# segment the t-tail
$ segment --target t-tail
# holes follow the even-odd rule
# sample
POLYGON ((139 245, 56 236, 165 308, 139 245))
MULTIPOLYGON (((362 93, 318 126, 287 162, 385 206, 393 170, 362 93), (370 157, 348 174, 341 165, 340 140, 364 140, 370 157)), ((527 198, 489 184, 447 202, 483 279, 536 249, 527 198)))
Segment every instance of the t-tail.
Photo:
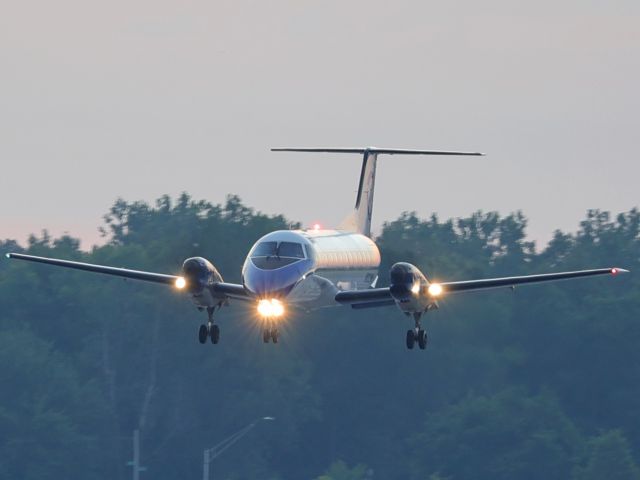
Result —
POLYGON ((371 224, 376 171, 377 157, 384 154, 391 155, 399 154, 404 155, 447 155, 480 156, 484 154, 476 152, 438 151, 426 150, 394 149, 369 147, 365 148, 273 148, 272 151, 304 152, 331 153, 346 153, 363 154, 363 161, 354 211, 339 225, 341 230, 359 233, 371 237, 371 224))

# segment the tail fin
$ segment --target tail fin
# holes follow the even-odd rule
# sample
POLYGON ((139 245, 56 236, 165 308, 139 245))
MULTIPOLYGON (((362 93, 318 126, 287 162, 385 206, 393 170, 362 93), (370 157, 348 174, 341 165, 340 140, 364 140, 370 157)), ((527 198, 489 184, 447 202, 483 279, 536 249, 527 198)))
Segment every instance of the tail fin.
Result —
POLYGON ((305 152, 330 153, 358 153, 364 155, 355 207, 353 212, 340 225, 340 229, 360 233, 367 236, 371 236, 371 224, 375 181, 377 158, 378 154, 385 154, 392 155, 396 154, 413 155, 466 155, 479 156, 484 154, 476 152, 465 152, 395 149, 389 149, 370 147, 366 148, 274 148, 270 151, 305 152))

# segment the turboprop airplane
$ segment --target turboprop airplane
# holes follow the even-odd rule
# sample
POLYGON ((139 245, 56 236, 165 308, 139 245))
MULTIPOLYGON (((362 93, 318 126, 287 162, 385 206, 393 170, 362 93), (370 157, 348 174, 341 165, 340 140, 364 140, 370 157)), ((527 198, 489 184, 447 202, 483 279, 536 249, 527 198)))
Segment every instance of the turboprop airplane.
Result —
POLYGON ((237 300, 252 304, 262 322, 264 343, 278 343, 278 326, 290 307, 295 306, 306 310, 336 306, 349 306, 354 309, 382 307, 396 305, 403 314, 412 319, 414 326, 406 332, 406 347, 412 350, 417 342, 420 349, 426 349, 428 337, 421 324, 422 315, 437 308, 439 300, 452 294, 529 284, 602 275, 615 275, 629 271, 615 267, 566 272, 448 282, 433 282, 413 264, 403 262, 395 263, 390 270, 390 287, 376 288, 381 257, 379 250, 371 236, 371 223, 377 160, 378 155, 482 155, 481 153, 373 148, 340 149, 314 148, 278 148, 271 151, 363 154, 363 161, 354 210, 337 230, 328 230, 317 227, 304 230, 285 230, 272 232, 257 240, 249 252, 242 268, 242 284, 226 283, 211 261, 201 257, 188 258, 183 262, 181 275, 171 275, 13 253, 6 257, 168 285, 188 293, 198 309, 208 313, 208 322, 198 328, 199 343, 219 343, 220 331, 213 314, 223 306, 237 300))

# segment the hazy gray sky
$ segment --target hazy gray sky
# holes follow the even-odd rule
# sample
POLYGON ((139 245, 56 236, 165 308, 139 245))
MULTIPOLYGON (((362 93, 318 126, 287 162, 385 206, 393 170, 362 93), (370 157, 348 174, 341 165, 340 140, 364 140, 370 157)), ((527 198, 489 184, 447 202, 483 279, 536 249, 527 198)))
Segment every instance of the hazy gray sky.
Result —
POLYGON ((638 205, 638 113, 640 109, 640 2, 636 0, 604 1, 574 0, 498 1, 237 1, 0 1, 0 238, 24 238, 45 227, 57 235, 65 231, 82 238, 85 249, 97 240, 101 218, 117 197, 152 201, 165 192, 175 196, 182 191, 218 203, 229 193, 238 193, 247 204, 268 213, 283 213, 295 220, 335 225, 352 208, 361 161, 358 157, 269 153, 270 146, 365 146, 479 150, 489 154, 484 158, 420 158, 384 157, 379 161, 374 220, 377 227, 408 209, 445 217, 467 215, 478 209, 510 212, 521 208, 530 219, 529 236, 545 242, 555 228, 575 230, 589 207, 622 211, 638 205))

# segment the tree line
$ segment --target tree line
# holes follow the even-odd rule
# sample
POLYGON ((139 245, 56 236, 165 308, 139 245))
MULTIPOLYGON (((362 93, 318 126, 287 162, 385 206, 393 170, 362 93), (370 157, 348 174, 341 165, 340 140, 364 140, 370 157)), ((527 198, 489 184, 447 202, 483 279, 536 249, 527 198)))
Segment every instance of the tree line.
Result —
MULTIPOLYGON (((196 331, 205 318, 181 294, 167 287, 3 259, 0 270, 0 479, 72 478, 123 479, 130 475, 132 430, 141 431, 142 479, 201 478, 203 451, 264 415, 277 420, 257 423, 251 431, 212 463, 213 478, 290 480, 439 479, 640 479, 640 284, 636 274, 449 297, 425 317, 431 343, 425 352, 406 351, 403 332, 412 325, 395 307, 357 311, 339 308, 309 313, 293 312, 281 329, 281 343, 264 345, 253 310, 237 303, 219 312, 222 336, 220 345, 198 345, 196 331)), ((466 218, 442 220, 435 215, 425 219, 409 212, 384 225, 378 240, 383 257, 379 285, 387 283, 389 266, 398 260, 414 263, 433 279, 450 280, 616 266, 640 270, 640 211, 634 209, 616 216, 597 210, 589 211, 575 233, 557 232, 542 251, 526 238, 525 215, 476 212, 466 218)), ((103 219, 104 244, 82 252, 78 240, 68 235, 53 239, 45 232, 31 236, 25 246, 13 240, 0 241, 0 254, 12 251, 176 274, 185 257, 200 255, 212 261, 227 281, 239 282, 242 262, 251 245, 263 234, 293 225, 284 215, 266 215, 244 205, 236 195, 217 205, 182 195, 175 200, 165 195, 152 204, 117 200, 103 219)))

